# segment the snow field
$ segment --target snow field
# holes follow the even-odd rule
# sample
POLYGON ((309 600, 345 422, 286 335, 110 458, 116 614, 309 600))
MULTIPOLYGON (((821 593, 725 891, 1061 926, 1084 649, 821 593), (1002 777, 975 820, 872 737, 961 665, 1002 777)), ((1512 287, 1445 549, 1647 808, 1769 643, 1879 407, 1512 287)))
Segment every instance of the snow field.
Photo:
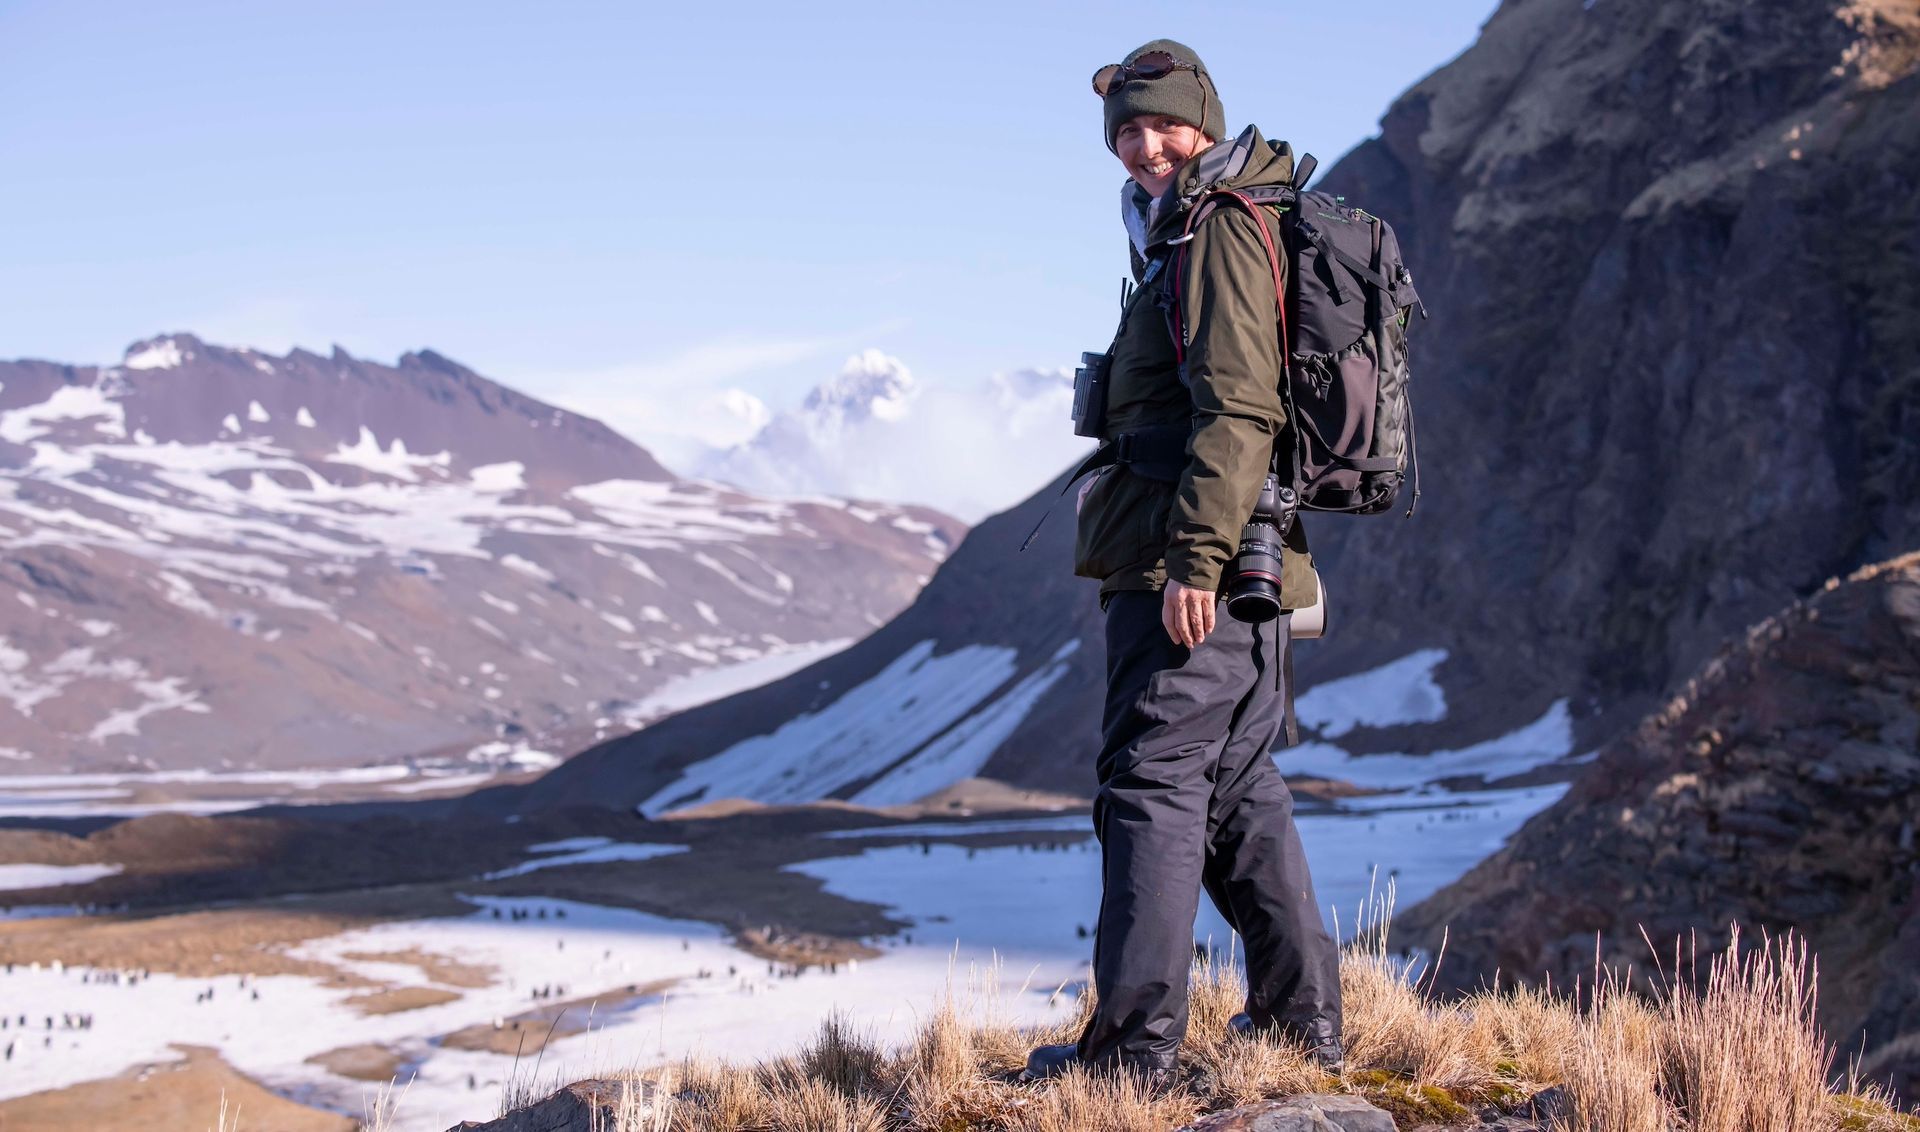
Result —
MULTIPOLYGON (((419 1070, 399 1109, 401 1129, 440 1129, 490 1112, 513 1065, 509 1056, 441 1049, 431 1038, 527 1011, 535 988, 558 987, 550 1002, 601 996, 590 1033, 556 1040, 542 1058, 542 1080, 563 1081, 616 1068, 649 1066, 697 1051, 742 1061, 790 1051, 836 1008, 888 1040, 905 1039, 951 983, 998 962, 1001 1007, 1018 1019, 1037 1021, 1071 1005, 1047 1002, 1047 991, 1083 976, 1091 945, 1077 929, 1092 926, 1099 899, 1099 856, 1084 814, 993 823, 930 822, 836 835, 936 836, 1018 830, 1061 833, 1064 849, 899 844, 791 866, 848 898, 880 904, 914 926, 886 941, 879 960, 796 978, 769 977, 767 964, 734 948, 711 926, 621 910, 542 900, 470 898, 477 911, 465 917, 389 924, 311 942, 294 953, 400 986, 434 985, 416 966, 343 956, 419 951, 497 972, 494 987, 459 990, 459 1001, 389 1015, 362 1016, 344 1001, 359 991, 300 978, 186 980, 160 975, 132 986, 83 981, 84 971, 17 968, 0 980, 0 1011, 29 1019, 14 1056, 0 1082, 0 1094, 17 1095, 111 1075, 140 1062, 170 1059, 169 1041, 215 1046, 239 1069, 277 1089, 357 1114, 371 1086, 333 1076, 304 1060, 333 1048, 369 1042, 389 1045, 419 1070), (670 978, 681 980, 661 999, 619 1008, 627 987, 670 978), (93 1014, 90 1030, 59 1029, 64 1014, 93 1014), (548 918, 513 920, 506 909, 546 909, 548 918)), ((1438 793, 1353 800, 1341 813, 1299 817, 1322 909, 1348 929, 1369 892, 1392 880, 1405 907, 1459 876, 1564 790, 1558 786, 1467 795, 1438 793)), ((572 838, 533 846, 532 868, 675 851, 679 847, 626 845, 597 838, 572 838)), ((1201 899, 1195 937, 1226 945, 1229 933, 1201 899)), ((71 913, 52 907, 21 914, 71 913)))
POLYGON ((490 1054, 464 1055, 452 1069, 429 1039, 470 1025, 488 1025, 541 1004, 531 996, 537 987, 562 987, 568 999, 604 993, 610 1000, 626 996, 628 986, 666 978, 692 979, 702 969, 742 959, 710 926, 557 901, 472 898, 478 909, 471 916, 383 925, 311 942, 293 953, 400 986, 434 986, 418 968, 404 963, 342 958, 347 953, 422 951, 498 971, 495 986, 459 989, 460 1000, 386 1015, 363 1015, 345 1002, 366 988, 330 987, 307 977, 184 979, 158 973, 131 985, 84 981, 79 969, 17 967, 0 978, 0 996, 16 1023, 23 1013, 30 1021, 0 1082, 0 1094, 16 1096, 112 1075, 141 1062, 175 1060, 168 1043, 204 1044, 218 1049, 233 1066, 271 1087, 358 1115, 370 1085, 335 1077, 305 1059, 342 1046, 369 1042, 387 1044, 422 1062, 420 1078, 410 1087, 404 1128, 442 1129, 468 1117, 488 1115, 498 1091, 469 1092, 465 1073, 479 1069, 489 1084, 502 1080, 513 1059, 490 1054), (58 1024, 65 1015, 93 1014, 91 1029, 67 1031, 58 1024), (540 909, 548 918, 512 921, 505 908, 540 909))
POLYGON ((93 864, 62 866, 39 864, 0 864, 0 890, 17 890, 83 884, 121 872, 124 867, 116 864, 93 864))
MULTIPOLYGON (((511 1056, 439 1048, 430 1038, 543 1005, 531 997, 536 988, 557 987, 553 1002, 599 995, 590 1033, 554 1040, 542 1056, 541 1079, 563 1081, 618 1068, 651 1066, 695 1052, 746 1061, 791 1051, 837 1008, 891 1041, 908 1036, 955 974, 964 983, 968 960, 991 954, 975 947, 955 959, 943 942, 895 946, 880 960, 792 978, 769 977, 767 964, 733 947, 712 926, 562 901, 469 897, 479 909, 465 918, 386 924, 309 943, 293 953, 406 987, 433 985, 416 966, 388 961, 343 958, 348 953, 390 954, 415 949, 498 972, 495 986, 462 990, 458 1001, 387 1015, 363 1016, 344 1002, 364 990, 329 987, 305 977, 182 979, 158 973, 131 986, 83 982, 81 970, 19 967, 0 978, 7 1011, 30 1022, 0 1083, 0 1095, 16 1096, 109 1076, 141 1062, 175 1060, 168 1043, 211 1045, 239 1070, 277 1090, 356 1115, 375 1086, 336 1077, 305 1059, 343 1046, 372 1042, 393 1046, 418 1068, 397 1113, 401 1132, 438 1130, 490 1114, 514 1062, 511 1056), (628 987, 663 979, 682 980, 663 997, 624 1007, 628 987), (546 920, 493 919, 494 908, 542 909, 546 920), (60 1029, 65 1014, 95 1016, 90 1030, 60 1029)), ((1034 1020, 1065 1008, 1036 991, 1002 998, 1014 1015, 1034 1020)), ((533 1033, 518 1073, 527 1078, 540 1033, 533 1033)))
MULTIPOLYGON (((852 802, 880 807, 908 803, 978 773, 1052 686, 1064 676, 1080 641, 1066 641, 1040 666, 1009 686, 1018 669, 1016 649, 972 644, 936 657, 937 640, 928 639, 904 651, 879 672, 819 710, 789 719, 773 731, 745 739, 689 767, 638 807, 647 816, 722 796, 772 803, 811 802, 863 781, 852 802)), ((1564 758, 1572 753, 1572 720, 1565 700, 1526 727, 1470 747, 1424 755, 1354 755, 1330 742, 1318 741, 1275 753, 1284 772, 1350 780, 1368 787, 1403 789, 1454 776, 1484 775, 1490 781, 1564 758)), ((1326 739, 1344 736, 1357 728, 1436 722, 1447 717, 1445 697, 1433 674, 1447 653, 1427 648, 1370 671, 1318 685, 1298 697, 1299 716, 1326 739)))

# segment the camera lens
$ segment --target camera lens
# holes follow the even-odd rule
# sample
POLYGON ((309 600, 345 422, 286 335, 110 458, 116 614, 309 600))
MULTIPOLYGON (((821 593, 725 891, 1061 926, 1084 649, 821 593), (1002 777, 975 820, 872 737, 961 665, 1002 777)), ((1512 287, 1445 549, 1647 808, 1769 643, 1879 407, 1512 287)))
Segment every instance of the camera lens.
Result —
POLYGON ((1259 624, 1274 620, 1282 613, 1280 591, 1282 576, 1282 563, 1278 529, 1271 523, 1257 521, 1244 527, 1238 549, 1231 563, 1226 599, 1229 615, 1242 622, 1259 624))
POLYGON ((1278 587, 1271 582, 1263 579, 1241 579, 1231 588, 1227 600, 1228 612, 1234 619, 1246 623, 1259 624, 1273 621, 1282 613, 1278 587))

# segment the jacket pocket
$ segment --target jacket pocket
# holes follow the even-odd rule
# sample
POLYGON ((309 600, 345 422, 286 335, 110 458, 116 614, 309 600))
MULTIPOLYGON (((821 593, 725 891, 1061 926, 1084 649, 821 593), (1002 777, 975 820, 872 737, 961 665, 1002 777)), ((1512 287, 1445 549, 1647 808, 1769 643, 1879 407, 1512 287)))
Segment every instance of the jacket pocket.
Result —
POLYGON ((1077 517, 1075 575, 1103 580, 1120 571, 1158 561, 1165 553, 1167 513, 1176 485, 1158 483, 1118 467, 1105 470, 1086 494, 1077 517))

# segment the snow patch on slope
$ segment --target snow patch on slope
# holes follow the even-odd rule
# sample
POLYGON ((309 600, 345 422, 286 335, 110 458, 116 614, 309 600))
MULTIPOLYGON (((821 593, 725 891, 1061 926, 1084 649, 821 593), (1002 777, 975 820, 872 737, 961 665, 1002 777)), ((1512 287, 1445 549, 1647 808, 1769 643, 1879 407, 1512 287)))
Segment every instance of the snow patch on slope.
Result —
POLYGON ((1432 648, 1420 650, 1375 669, 1316 685, 1297 697, 1296 710, 1299 721, 1328 739, 1338 738, 1361 726, 1375 728, 1405 724, 1438 722, 1447 716, 1445 695, 1432 673, 1449 656, 1445 649, 1432 648))
POLYGON ((183 351, 173 338, 164 338, 144 346, 128 350, 123 363, 127 369, 146 370, 175 368, 191 357, 191 353, 183 351))
POLYGON ((687 852, 689 847, 682 845, 612 842, 606 839, 577 839, 595 842, 526 861, 514 866, 484 874, 479 880, 494 880, 523 875, 544 869, 591 863, 644 861, 661 856, 687 852))
POLYGON ((1479 776, 1491 782, 1573 755, 1574 734, 1569 702, 1563 699, 1552 704, 1537 720, 1512 732, 1468 747, 1423 755, 1401 754, 1354 755, 1330 743, 1312 742, 1279 753, 1279 764, 1285 773, 1345 780, 1365 787, 1398 788, 1456 777, 1479 776))
POLYGON ((912 802, 979 773, 997 748, 1009 737, 1041 698, 1067 672, 1068 662, 1081 645, 1077 637, 1062 645, 1042 668, 1036 670, 991 703, 978 710, 917 753, 911 759, 863 789, 851 800, 862 805, 883 806, 912 802))
POLYGON ((39 864, 0 864, 0 890, 26 890, 84 884, 122 871, 123 867, 116 864, 90 864, 63 866, 39 864))
POLYGON ((382 450, 376 437, 369 427, 362 425, 354 445, 339 444, 334 453, 325 458, 330 462, 352 465, 406 482, 418 482, 418 470, 431 468, 444 471, 451 462, 451 454, 445 450, 432 455, 417 455, 409 452, 403 439, 395 437, 386 450, 382 450))
POLYGON ((1017 649, 975 645, 934 657, 935 640, 928 639, 907 650, 878 673, 817 712, 797 716, 772 733, 751 737, 686 768, 679 778, 643 802, 638 809, 649 818, 671 808, 723 797, 736 797, 765 802, 813 801, 884 773, 972 711, 1016 673, 1017 649))
POLYGON ((520 460, 477 466, 470 470, 470 481, 475 490, 488 494, 512 492, 526 488, 525 466, 520 460))
POLYGON ((97 386, 68 385, 56 390, 46 401, 0 413, 0 440, 23 444, 51 432, 50 424, 56 421, 101 418, 94 426, 96 431, 115 437, 125 437, 125 409, 97 386))

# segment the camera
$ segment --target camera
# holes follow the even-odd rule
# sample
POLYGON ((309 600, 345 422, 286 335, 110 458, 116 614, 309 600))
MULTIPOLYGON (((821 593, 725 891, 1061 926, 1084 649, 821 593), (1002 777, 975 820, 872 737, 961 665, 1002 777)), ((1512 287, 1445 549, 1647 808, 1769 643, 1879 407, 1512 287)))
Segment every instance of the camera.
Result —
POLYGON ((1111 355, 1103 353, 1083 352, 1080 365, 1074 374, 1074 399, 1072 413, 1075 435, 1098 438, 1104 431, 1108 393, 1108 379, 1111 363, 1111 355))
POLYGON ((1282 540, 1294 521, 1298 501, 1294 488, 1280 483, 1278 474, 1268 473, 1252 516, 1244 527, 1238 547, 1229 567, 1226 602, 1229 614, 1237 620, 1249 623, 1263 623, 1276 619, 1282 612, 1282 540))

